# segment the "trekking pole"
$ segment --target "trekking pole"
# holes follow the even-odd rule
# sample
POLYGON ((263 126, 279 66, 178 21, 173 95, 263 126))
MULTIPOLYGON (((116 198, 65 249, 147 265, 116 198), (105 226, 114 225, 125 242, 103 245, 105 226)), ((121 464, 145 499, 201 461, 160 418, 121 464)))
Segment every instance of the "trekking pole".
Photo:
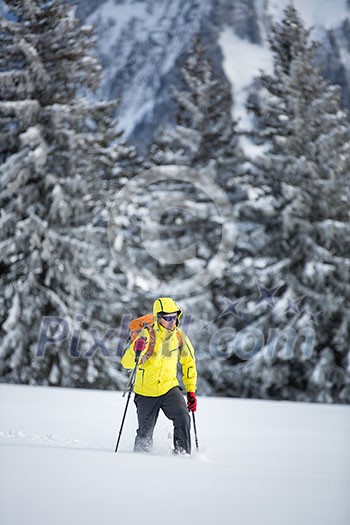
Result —
POLYGON ((135 367, 130 374, 129 377, 127 384, 122 396, 124 398, 127 393, 129 390, 131 384, 134 379, 134 373, 135 367))
POLYGON ((123 397, 128 389, 128 396, 127 401, 124 412, 118 437, 115 449, 115 453, 117 452, 125 420, 128 407, 131 395, 133 391, 136 374, 137 369, 141 352, 142 351, 136 351, 135 354, 135 366, 130 377, 128 384, 127 390, 124 392, 123 397))
POLYGON ((193 425, 195 438, 196 450, 198 453, 199 449, 198 438, 196 425, 195 416, 194 412, 192 411, 193 425))

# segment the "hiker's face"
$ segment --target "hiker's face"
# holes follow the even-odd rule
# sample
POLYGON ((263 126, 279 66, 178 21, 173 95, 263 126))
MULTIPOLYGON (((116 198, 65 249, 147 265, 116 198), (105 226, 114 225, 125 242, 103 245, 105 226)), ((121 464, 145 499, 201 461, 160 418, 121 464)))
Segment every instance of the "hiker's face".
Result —
POLYGON ((159 323, 165 328, 169 330, 173 330, 175 328, 177 317, 177 312, 172 312, 174 313, 169 313, 162 315, 159 319, 159 323))

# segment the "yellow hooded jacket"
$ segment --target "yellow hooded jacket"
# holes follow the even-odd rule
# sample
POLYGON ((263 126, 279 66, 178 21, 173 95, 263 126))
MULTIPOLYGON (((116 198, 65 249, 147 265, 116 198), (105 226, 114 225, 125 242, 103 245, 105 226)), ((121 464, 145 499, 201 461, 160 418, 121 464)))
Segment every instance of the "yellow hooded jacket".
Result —
MULTIPOLYGON (((193 347, 189 339, 186 335, 179 327, 182 312, 176 303, 172 298, 160 298, 155 301, 153 306, 155 341, 155 345, 152 355, 142 364, 142 357, 147 351, 149 340, 149 333, 147 329, 142 330, 139 335, 147 339, 146 347, 141 355, 136 375, 134 389, 135 393, 146 396, 155 397, 160 396, 166 393, 172 388, 179 385, 177 377, 177 365, 179 361, 182 367, 183 382, 187 392, 194 392, 196 389, 196 382, 197 376, 194 352, 193 347), (177 327, 172 331, 167 330, 158 323, 157 317, 160 312, 172 313, 178 311, 177 327), (179 348, 179 341, 175 331, 180 331, 182 342, 182 349, 179 348)), ((133 349, 134 342, 132 342, 123 355, 121 362, 124 368, 133 369, 135 365, 135 353, 133 349)))

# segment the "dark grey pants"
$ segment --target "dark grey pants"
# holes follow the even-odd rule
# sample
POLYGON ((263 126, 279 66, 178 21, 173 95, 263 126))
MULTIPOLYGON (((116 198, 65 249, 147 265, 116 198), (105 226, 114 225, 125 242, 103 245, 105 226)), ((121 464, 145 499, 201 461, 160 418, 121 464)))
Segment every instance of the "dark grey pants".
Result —
POLYGON ((161 408, 167 418, 173 421, 174 429, 173 441, 175 451, 191 453, 190 426, 190 418, 184 397, 178 387, 174 387, 164 395, 156 397, 143 396, 139 394, 135 394, 135 403, 137 408, 138 424, 138 428, 134 446, 134 451, 139 452, 147 452, 151 451, 153 443, 153 431, 161 408))

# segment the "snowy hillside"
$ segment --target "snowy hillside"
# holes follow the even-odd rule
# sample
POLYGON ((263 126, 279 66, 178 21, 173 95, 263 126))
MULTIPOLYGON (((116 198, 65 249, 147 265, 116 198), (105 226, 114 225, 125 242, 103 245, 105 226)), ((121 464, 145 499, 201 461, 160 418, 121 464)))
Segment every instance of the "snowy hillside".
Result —
MULTIPOLYGON (((97 51, 103 65, 104 76, 100 95, 108 99, 121 98, 118 114, 120 128, 140 145, 148 143, 156 129, 164 122, 172 121, 174 108, 171 98, 171 86, 178 84, 181 76, 180 69, 185 55, 188 51, 194 34, 200 32, 217 73, 230 82, 236 99, 234 110, 237 117, 245 118, 244 103, 261 69, 269 69, 271 58, 267 44, 272 21, 280 19, 289 0, 202 0, 136 0, 79 0, 76 14, 86 23, 95 26, 97 38, 97 51)), ((311 36, 322 43, 317 59, 325 75, 331 82, 340 84, 343 89, 343 103, 349 108, 350 100, 349 3, 345 0, 295 0, 294 4, 303 17, 306 26, 314 28, 311 36)), ((4 15, 4 1, 0 0, 0 16, 4 15)))
MULTIPOLYGON (((280 19, 289 0, 234 0, 208 0, 187 2, 183 0, 126 0, 122 2, 114 0, 80 1, 77 13, 88 23, 96 26, 98 41, 98 52, 104 67, 103 95, 108 98, 120 96, 119 120, 121 128, 139 142, 147 142, 161 122, 172 120, 171 85, 178 83, 180 76, 180 66, 195 33, 200 32, 217 73, 224 76, 230 81, 235 98, 235 109, 236 117, 245 118, 243 105, 256 77, 261 69, 269 69, 271 58, 267 44, 267 38, 270 32, 271 21, 280 19)), ((312 37, 323 42, 318 58, 325 75, 333 82, 341 84, 343 88, 343 100, 346 105, 350 104, 349 32, 348 27, 349 6, 346 0, 295 0, 295 5, 300 12, 307 27, 313 27, 312 37)))
POLYGON ((348 442, 350 431, 350 407, 239 400, 220 398, 201 398, 196 418, 201 450, 190 458, 171 456, 170 424, 164 417, 159 420, 155 442, 156 452, 150 456, 131 453, 136 422, 134 406, 130 405, 119 453, 113 452, 125 401, 119 392, 103 392, 35 387, 6 386, 0 385, 0 438, 1 470, 0 501, 2 525, 21 525, 28 522, 38 525, 105 524, 168 524, 191 523, 204 525, 219 522, 224 525, 348 525, 350 518, 349 488, 350 484, 350 453, 348 442))

